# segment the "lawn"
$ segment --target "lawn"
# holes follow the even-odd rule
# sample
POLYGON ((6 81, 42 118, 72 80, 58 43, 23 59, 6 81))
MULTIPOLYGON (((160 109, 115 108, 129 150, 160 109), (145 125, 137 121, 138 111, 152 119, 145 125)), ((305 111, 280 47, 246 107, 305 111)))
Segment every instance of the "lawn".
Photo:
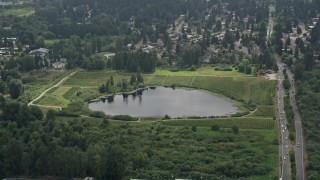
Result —
POLYGON ((10 15, 23 16, 27 16, 32 14, 33 12, 34 14, 34 9, 29 7, 24 7, 26 8, 16 8, 4 9, 0 9, 0 15, 4 15, 5 16, 10 15))

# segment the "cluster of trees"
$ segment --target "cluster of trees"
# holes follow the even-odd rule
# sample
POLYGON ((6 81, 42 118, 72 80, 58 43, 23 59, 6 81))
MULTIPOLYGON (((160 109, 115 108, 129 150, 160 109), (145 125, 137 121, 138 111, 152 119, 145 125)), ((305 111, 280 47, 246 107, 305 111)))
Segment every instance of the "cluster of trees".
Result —
POLYGON ((125 91, 137 89, 138 87, 144 83, 144 81, 143 76, 139 73, 135 74, 132 74, 129 81, 129 83, 127 79, 122 79, 121 81, 115 82, 114 81, 113 76, 110 76, 105 83, 100 86, 98 90, 101 93, 109 93, 125 91))
POLYGON ((111 64, 114 69, 123 70, 125 70, 131 72, 144 72, 149 73, 147 72, 152 72, 155 70, 157 58, 155 51, 154 51, 150 53, 144 52, 140 49, 141 50, 133 51, 124 51, 118 52, 112 60, 111 64))
POLYGON ((13 70, 9 70, 9 71, 2 70, 1 72, 0 89, 0 94, 4 94, 2 95, 9 93, 12 99, 16 99, 22 94, 23 90, 23 85, 21 79, 20 81, 20 76, 17 71, 13 70))

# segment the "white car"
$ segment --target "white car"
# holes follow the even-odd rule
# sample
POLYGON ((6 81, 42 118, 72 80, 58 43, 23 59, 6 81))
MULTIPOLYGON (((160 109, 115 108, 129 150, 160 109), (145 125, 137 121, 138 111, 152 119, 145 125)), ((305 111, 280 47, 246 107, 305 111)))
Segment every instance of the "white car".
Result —
POLYGON ((284 155, 284 160, 286 160, 286 157, 284 155))

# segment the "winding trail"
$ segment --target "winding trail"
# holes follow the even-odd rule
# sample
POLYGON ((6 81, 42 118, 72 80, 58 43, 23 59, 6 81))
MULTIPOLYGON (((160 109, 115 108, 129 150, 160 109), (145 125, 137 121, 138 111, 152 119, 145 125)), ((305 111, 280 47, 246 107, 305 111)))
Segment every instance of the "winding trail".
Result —
POLYGON ((64 82, 70 77, 79 71, 74 71, 76 72, 73 72, 60 80, 58 83, 50 87, 43 92, 36 98, 32 100, 32 101, 28 103, 28 106, 32 106, 32 105, 41 107, 56 108, 60 110, 61 110, 62 107, 58 106, 50 106, 44 105, 34 104, 34 102, 38 101, 40 99, 49 91, 54 88, 59 86, 64 82))

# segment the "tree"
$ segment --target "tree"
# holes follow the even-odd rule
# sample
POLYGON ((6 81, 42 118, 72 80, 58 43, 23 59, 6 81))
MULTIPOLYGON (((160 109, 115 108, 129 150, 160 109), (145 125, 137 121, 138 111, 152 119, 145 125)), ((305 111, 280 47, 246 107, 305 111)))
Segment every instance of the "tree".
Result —
POLYGON ((121 147, 119 146, 112 146, 106 149, 106 155, 103 156, 104 162, 104 166, 103 170, 104 174, 104 179, 120 180, 123 179, 125 170, 125 163, 123 151, 121 147))
POLYGON ((4 94, 4 93, 6 89, 6 83, 4 81, 0 81, 0 93, 4 94))
POLYGON ((211 126, 211 130, 215 131, 219 131, 220 127, 219 125, 215 124, 216 125, 211 126))
POLYGON ((137 80, 135 75, 131 75, 130 81, 130 85, 134 85, 135 84, 137 80))
POLYGON ((3 118, 4 120, 13 121, 18 121, 19 117, 19 113, 20 105, 18 102, 10 102, 5 104, 7 105, 4 107, 3 114, 3 118))
POLYGON ((198 131, 197 130, 197 127, 196 126, 192 126, 192 129, 190 129, 194 132, 198 131))
POLYGON ((6 105, 6 101, 2 94, 0 94, 0 109, 3 109, 5 106, 6 105))
POLYGON ((237 126, 232 126, 232 131, 233 129, 234 134, 238 134, 239 132, 239 127, 237 126))
POLYGON ((9 86, 9 93, 13 99, 17 99, 20 95, 22 91, 22 86, 23 88, 21 80, 15 79, 14 78, 10 80, 9 84, 8 88, 9 86))
POLYGON ((43 112, 41 110, 38 106, 31 106, 30 109, 31 114, 33 115, 35 119, 40 120, 44 119, 43 118, 43 112))
POLYGON ((20 65, 20 68, 21 70, 26 72, 34 70, 36 68, 35 59, 34 57, 27 55, 29 56, 25 56, 17 59, 17 61, 20 65))
POLYGON ((21 104, 19 111, 19 116, 18 125, 21 126, 27 126, 28 122, 34 120, 34 116, 32 114, 30 110, 26 104, 22 105, 21 104))
POLYGON ((55 115, 56 117, 55 112, 53 109, 49 109, 47 113, 46 114, 46 120, 45 124, 46 126, 48 131, 51 132, 53 129, 54 127, 55 115))
POLYGON ((97 45, 97 51, 100 52, 102 51, 102 44, 100 36, 99 38, 98 36, 96 41, 97 45))
POLYGON ((137 81, 140 83, 144 83, 144 79, 142 75, 139 73, 135 76, 137 77, 137 81))

